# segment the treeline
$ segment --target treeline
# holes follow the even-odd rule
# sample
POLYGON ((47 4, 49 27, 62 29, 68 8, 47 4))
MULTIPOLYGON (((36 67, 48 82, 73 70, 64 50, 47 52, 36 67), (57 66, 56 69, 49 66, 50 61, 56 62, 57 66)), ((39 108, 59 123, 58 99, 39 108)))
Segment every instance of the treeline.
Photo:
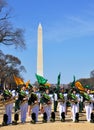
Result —
POLYGON ((13 46, 16 49, 20 48, 21 49, 25 49, 26 47, 26 45, 24 37, 24 29, 18 28, 15 27, 11 21, 13 15, 11 15, 11 10, 7 2, 7 0, 0 0, 0 46, 4 47, 1 49, 0 47, 0 86, 2 87, 6 85, 6 84, 10 84, 14 82, 13 78, 13 74, 17 75, 17 76, 22 78, 21 76, 21 72, 25 71, 25 69, 23 65, 21 63, 20 59, 18 57, 8 54, 4 54, 3 49, 6 45, 9 50, 9 46, 13 46))

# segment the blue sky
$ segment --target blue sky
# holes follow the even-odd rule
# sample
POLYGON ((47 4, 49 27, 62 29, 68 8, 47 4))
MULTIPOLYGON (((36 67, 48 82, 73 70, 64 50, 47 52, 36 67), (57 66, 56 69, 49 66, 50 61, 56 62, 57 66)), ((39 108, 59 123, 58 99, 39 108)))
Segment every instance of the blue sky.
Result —
POLYGON ((61 71, 61 83, 67 84, 68 83, 73 81, 73 75, 75 75, 77 80, 78 79, 83 78, 88 78, 90 77, 90 73, 94 68, 94 56, 93 52, 94 48, 94 0, 6 0, 9 4, 10 8, 12 8, 12 13, 14 17, 11 20, 15 27, 19 27, 24 29, 25 31, 25 36, 27 49, 23 51, 19 49, 15 50, 13 47, 9 47, 1 46, 1 48, 7 55, 7 53, 12 54, 16 56, 21 60, 27 71, 27 73, 22 74, 24 78, 25 82, 26 81, 30 79, 31 83, 34 83, 36 81, 35 72, 36 74, 37 54, 37 32, 38 24, 40 23, 42 24, 43 32, 43 42, 44 64, 44 77, 48 79, 48 82, 52 83, 56 83, 57 81, 57 76, 61 71))

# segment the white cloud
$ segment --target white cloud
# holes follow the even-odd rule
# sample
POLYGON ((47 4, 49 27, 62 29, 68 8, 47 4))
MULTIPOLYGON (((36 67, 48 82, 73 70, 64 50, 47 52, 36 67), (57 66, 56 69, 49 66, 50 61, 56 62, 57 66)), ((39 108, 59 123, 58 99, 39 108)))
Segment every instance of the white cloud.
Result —
POLYGON ((44 36, 45 40, 50 42, 51 43, 55 41, 56 42, 61 42, 68 39, 80 37, 92 35, 94 35, 94 21, 89 19, 91 19, 91 17, 89 18, 90 17, 86 18, 81 17, 83 16, 80 17, 76 16, 77 17, 73 16, 69 16, 68 18, 68 16, 63 20, 65 21, 60 21, 60 20, 56 23, 53 24, 53 25, 49 27, 47 32, 43 32, 46 34, 44 36))

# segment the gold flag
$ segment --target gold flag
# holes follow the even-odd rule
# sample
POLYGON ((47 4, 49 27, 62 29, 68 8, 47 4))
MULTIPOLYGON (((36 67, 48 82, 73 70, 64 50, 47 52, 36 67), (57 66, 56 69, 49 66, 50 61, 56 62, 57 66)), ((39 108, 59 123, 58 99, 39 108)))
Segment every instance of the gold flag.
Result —
POLYGON ((14 79, 17 85, 21 85, 25 83, 24 82, 21 78, 17 77, 14 75, 14 79))
POLYGON ((29 80, 25 83, 26 85, 26 87, 27 89, 30 82, 30 80, 29 80))
POLYGON ((78 80, 75 84, 76 87, 81 91, 85 91, 85 89, 79 81, 78 80))
POLYGON ((49 83, 45 83, 44 86, 50 87, 52 85, 49 83))

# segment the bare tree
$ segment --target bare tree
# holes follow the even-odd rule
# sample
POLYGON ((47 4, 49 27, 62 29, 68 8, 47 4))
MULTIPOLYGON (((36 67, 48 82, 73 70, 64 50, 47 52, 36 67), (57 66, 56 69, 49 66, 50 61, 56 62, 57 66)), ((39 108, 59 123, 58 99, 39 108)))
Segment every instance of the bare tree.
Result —
MULTIPOLYGON (((10 12, 11 14, 9 7, 9 6, 7 2, 7 0, 0 0, 0 45, 4 45, 8 46, 10 45, 16 47, 14 48, 18 48, 25 49, 26 47, 26 46, 24 38, 24 30, 20 28, 14 28, 13 24, 10 21, 12 17, 11 18, 10 12)), ((24 67, 24 66, 21 65, 21 61, 16 57, 8 54, 6 56, 2 51, 1 49, 0 52, 0 81, 2 85, 5 82, 12 82, 13 80, 13 74, 22 78, 20 74, 21 72, 25 72, 26 71, 24 67)))
POLYGON ((22 72, 26 72, 25 68, 23 68, 25 67, 21 65, 21 61, 16 57, 8 54, 9 55, 5 55, 0 51, 1 56, 0 59, 0 77, 2 86, 6 81, 8 83, 13 82, 14 78, 13 80, 13 75, 15 75, 21 77, 20 73, 22 72))
POLYGON ((16 28, 16 30, 12 25, 9 19, 11 18, 10 14, 10 10, 6 10, 4 9, 8 7, 8 5, 5 0, 0 0, 0 44, 7 45, 14 45, 16 49, 17 48, 20 47, 24 49, 25 49, 25 45, 24 34, 24 30, 20 28, 16 28))

